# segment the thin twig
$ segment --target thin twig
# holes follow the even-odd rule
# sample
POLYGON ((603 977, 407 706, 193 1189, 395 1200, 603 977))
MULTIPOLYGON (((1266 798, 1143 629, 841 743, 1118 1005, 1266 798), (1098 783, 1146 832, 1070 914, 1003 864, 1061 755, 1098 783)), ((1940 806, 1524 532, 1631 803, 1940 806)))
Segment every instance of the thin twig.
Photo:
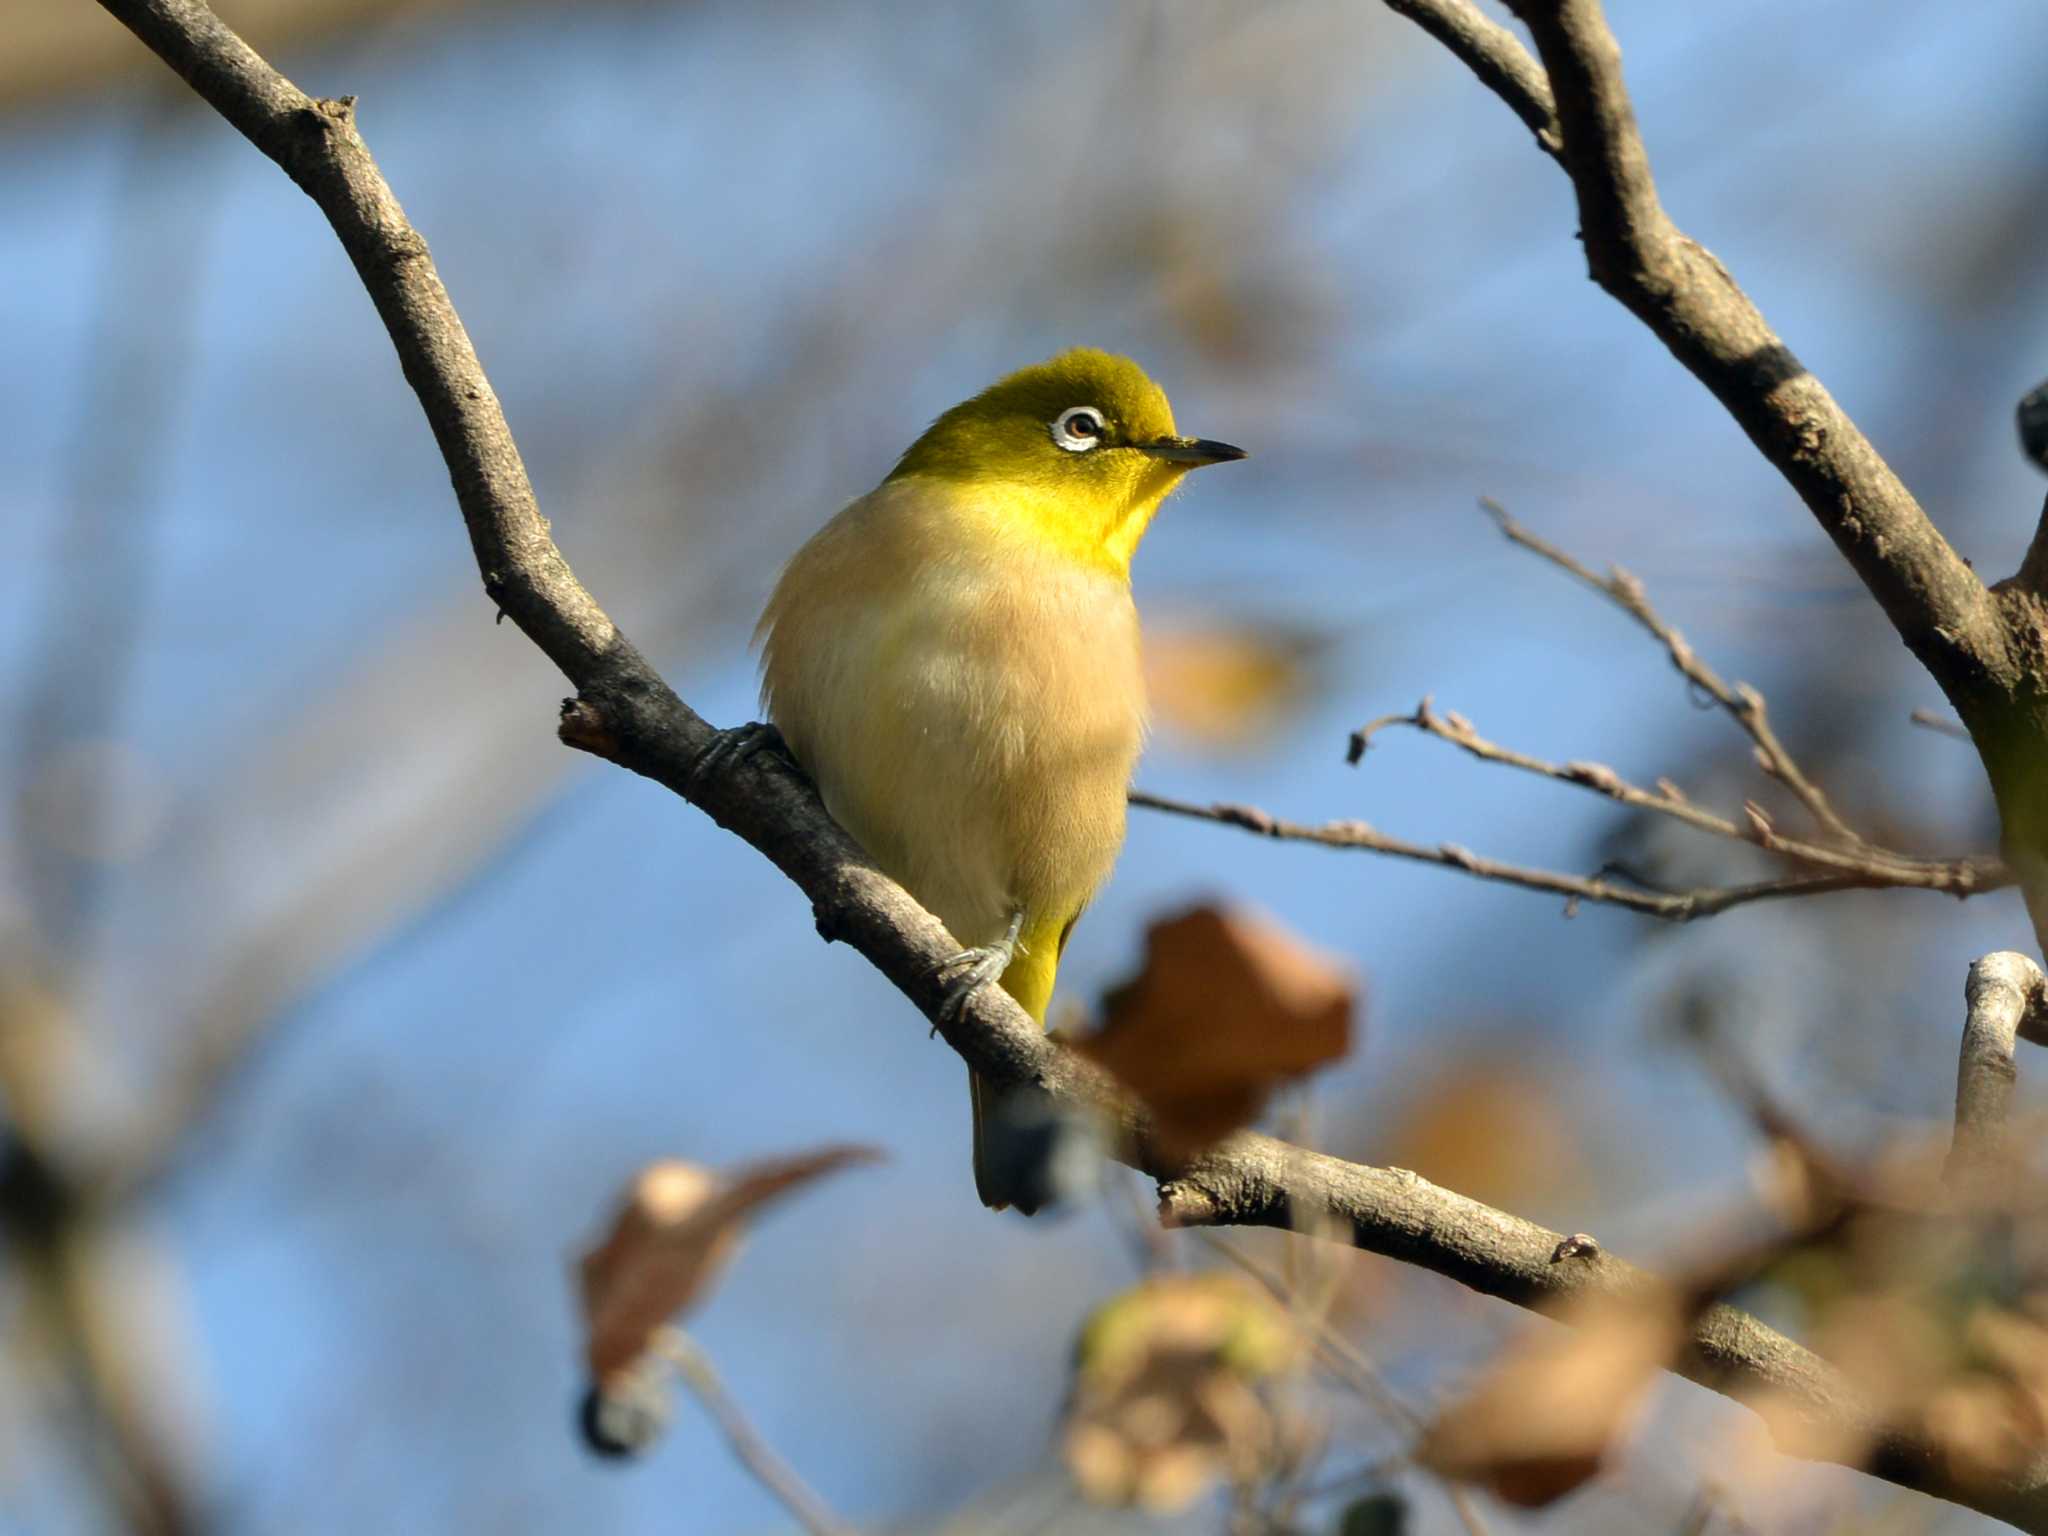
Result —
MULTIPOLYGON (((1374 1362, 1318 1312, 1293 1311, 1295 1316, 1309 1325, 1313 1341, 1340 1379, 1410 1434, 1419 1434, 1426 1424, 1425 1415, 1405 1403, 1374 1362)), ((1262 1260, 1214 1232, 1200 1233, 1206 1246, 1256 1279, 1279 1303, 1293 1308, 1293 1288, 1285 1277, 1262 1260)), ((1455 1482, 1444 1480, 1442 1484, 1468 1536, 1486 1536, 1486 1527, 1464 1488, 1455 1482)))
POLYGON ((1935 711, 1917 707, 1909 715, 1910 722, 1934 732, 1967 742, 1972 740, 1968 729, 1959 721, 1935 711))
POLYGON ((1717 1501, 1706 1488, 1702 1488, 1697 1494, 1681 1520, 1675 1536, 1703 1536, 1717 1511, 1717 1501))
POLYGON ((1610 599, 1659 641, 1680 674, 1738 723, 1754 742, 1758 766, 1792 793, 1827 834, 1851 846, 1863 847, 1863 839, 1840 817, 1822 789, 1807 776, 1777 736, 1770 723, 1764 697, 1746 683, 1728 684, 1653 607, 1639 579, 1616 565, 1603 577, 1572 555, 1528 530, 1491 497, 1479 502, 1509 540, 1548 561, 1610 599))
MULTIPOLYGON (((1563 139, 1562 161, 1576 193, 1581 237, 1590 276, 1641 320, 1712 393, 1805 503, 1913 651, 1952 698, 1977 694, 1986 678, 2010 673, 2011 663, 2004 628, 1990 594, 1846 412, 1774 332, 1722 263, 1676 227, 1662 208, 1623 77, 1621 53, 1597 0, 1511 0, 1511 7, 1528 27, 1554 98, 1563 139)), ((1492 74, 1478 77, 1520 111, 1492 74)))
POLYGON ((1688 922, 1754 902, 1854 890, 1917 889, 1938 891, 1962 898, 2012 885, 2011 873, 1995 860, 1964 859, 1945 864, 1910 866, 1873 862, 1833 873, 1784 877, 1739 885, 1704 887, 1666 892, 1619 884, 1600 876, 1577 876, 1483 857, 1457 844, 1424 845, 1382 833, 1362 821, 1342 820, 1313 825, 1291 822, 1250 806, 1226 803, 1203 805, 1133 789, 1131 805, 1236 827, 1275 839, 1378 854, 1447 867, 1483 879, 1565 897, 1569 914, 1582 901, 1617 906, 1672 922, 1688 922))
POLYGON ((853 1528, 843 1523, 760 1435, 725 1388, 709 1357, 685 1332, 672 1326, 660 1335, 656 1345, 663 1359, 671 1365, 717 1424, 738 1458, 766 1491, 776 1498, 811 1536, 854 1536, 853 1528))
MULTIPOLYGON (((2019 569, 2013 578, 2013 585, 2023 591, 2037 595, 2048 594, 2048 502, 2044 502, 2036 524, 2036 529, 2019 569)), ((2042 407, 2048 404, 2048 384, 2029 392, 2020 405, 2022 424, 2032 424, 2037 442, 2040 429, 2048 423, 2042 420, 2042 407)), ((2030 446, 2028 457, 2043 467, 2048 466, 2030 446)))
POLYGON ((1470 0, 1385 0, 1389 9, 1410 19, 1441 42, 1512 108, 1533 133, 1544 152, 1562 163, 1562 137, 1547 76, 1511 31, 1486 17, 1470 0))
POLYGON ((1457 1482, 1447 1482, 1444 1486, 1449 1502, 1468 1536, 1487 1536, 1488 1530, 1468 1490, 1457 1482))
POLYGON ((1858 841, 1853 848, 1835 847, 1782 836, 1755 802, 1746 802, 1744 820, 1740 823, 1695 804, 1666 778, 1653 791, 1631 783, 1603 764, 1581 760, 1558 764, 1504 747, 1479 735, 1468 719, 1453 710, 1439 714, 1427 696, 1413 713, 1382 716, 1353 732, 1347 758, 1354 764, 1362 758, 1375 734, 1390 727, 1412 727, 1452 744, 1478 759, 1583 788, 1626 805, 1671 817, 1704 832, 1752 845, 1814 867, 1843 872, 1886 876, 1889 884, 1949 889, 1959 883, 1974 889, 1983 872, 1997 861, 1990 855, 1930 861, 1858 841))
MULTIPOLYGON (((1308 1323, 1312 1339, 1336 1375, 1387 1418, 1410 1432, 1419 1431, 1426 1422, 1424 1414, 1406 1404, 1375 1364, 1322 1316, 1303 1313, 1300 1318, 1308 1323)), ((1293 1290, 1284 1275, 1237 1244, 1210 1230, 1198 1233, 1205 1246, 1251 1276, 1282 1305, 1292 1306, 1293 1290)))

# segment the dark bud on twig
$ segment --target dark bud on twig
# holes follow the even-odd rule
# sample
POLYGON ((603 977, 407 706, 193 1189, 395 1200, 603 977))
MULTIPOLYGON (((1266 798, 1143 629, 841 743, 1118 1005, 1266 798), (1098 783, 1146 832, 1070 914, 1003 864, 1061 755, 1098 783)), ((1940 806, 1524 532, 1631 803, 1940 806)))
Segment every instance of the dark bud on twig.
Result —
POLYGON ((608 1388, 592 1384, 579 1405, 578 1422, 584 1442, 592 1452, 607 1459, 627 1459, 646 1451, 659 1437, 670 1418, 671 1402, 662 1380, 652 1370, 625 1373, 608 1388))
POLYGON ((2044 382, 2021 398, 2017 406, 2016 417, 2022 451, 2029 460, 2044 469, 2048 469, 2048 382, 2044 382))
POLYGON ((1347 1506, 1340 1519, 1337 1536, 1405 1536, 1411 1526, 1409 1508, 1402 1495, 1395 1493, 1374 1493, 1347 1506))
POLYGON ((1909 716, 1911 723, 1947 736, 1966 741, 1971 740, 1968 730, 1959 721, 1935 711, 1924 709, 1914 709, 1909 716))

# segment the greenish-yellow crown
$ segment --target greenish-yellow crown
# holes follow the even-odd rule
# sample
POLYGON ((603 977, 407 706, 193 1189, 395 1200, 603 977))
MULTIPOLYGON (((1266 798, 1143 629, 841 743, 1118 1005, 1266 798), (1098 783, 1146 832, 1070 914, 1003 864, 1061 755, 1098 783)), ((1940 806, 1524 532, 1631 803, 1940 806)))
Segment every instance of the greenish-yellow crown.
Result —
POLYGON ((905 453, 890 477, 922 475, 953 480, 1065 486, 1131 477, 1143 468, 1132 446, 1174 436, 1172 410, 1162 390, 1130 359, 1091 348, 1076 348, 1006 376, 979 394, 943 413, 905 453), (1069 412, 1094 412, 1100 423, 1099 439, 1088 441, 1094 427, 1088 415, 1076 415, 1061 430, 1061 418, 1069 412))
POLYGON ((1025 530, 1084 559, 1123 573, 1155 509, 1191 467, 1244 456, 1241 451, 1220 443, 1178 437, 1166 394, 1130 358, 1079 347, 1014 373, 946 412, 906 451, 888 479, 933 479, 974 492, 961 503, 987 512, 1000 502, 1003 525, 1025 530))

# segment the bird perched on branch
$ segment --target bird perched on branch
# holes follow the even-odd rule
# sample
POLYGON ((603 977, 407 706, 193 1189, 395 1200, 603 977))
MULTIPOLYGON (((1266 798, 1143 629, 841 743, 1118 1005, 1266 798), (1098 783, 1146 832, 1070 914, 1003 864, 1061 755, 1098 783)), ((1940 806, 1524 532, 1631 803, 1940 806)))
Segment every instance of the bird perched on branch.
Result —
MULTIPOLYGON (((1125 795, 1145 732, 1138 621, 1129 586, 1130 561, 1156 510, 1191 468, 1245 457, 1238 447, 1178 435, 1165 393, 1132 360, 1081 348, 1012 374, 938 417, 876 489, 845 508, 803 546, 784 571, 760 622, 764 706, 796 762, 813 777, 832 816, 965 947, 945 965, 951 1009, 994 980, 1042 1025, 1061 952, 1076 920, 1110 872, 1125 833, 1125 795)), ((977 1192, 988 1206, 1033 1211, 1041 1198, 998 1144, 1004 1131, 987 1085, 972 1074, 977 1192)))

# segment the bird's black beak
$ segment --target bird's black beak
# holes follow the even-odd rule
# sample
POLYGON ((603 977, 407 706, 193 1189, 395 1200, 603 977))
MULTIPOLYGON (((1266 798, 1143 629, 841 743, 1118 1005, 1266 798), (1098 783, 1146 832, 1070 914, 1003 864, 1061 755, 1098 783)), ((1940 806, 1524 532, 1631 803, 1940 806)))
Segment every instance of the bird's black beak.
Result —
POLYGON ((1135 445, 1140 451, 1164 461, 1199 466, 1244 459, 1248 456, 1245 450, 1223 442, 1199 438, 1169 437, 1152 442, 1135 445))

